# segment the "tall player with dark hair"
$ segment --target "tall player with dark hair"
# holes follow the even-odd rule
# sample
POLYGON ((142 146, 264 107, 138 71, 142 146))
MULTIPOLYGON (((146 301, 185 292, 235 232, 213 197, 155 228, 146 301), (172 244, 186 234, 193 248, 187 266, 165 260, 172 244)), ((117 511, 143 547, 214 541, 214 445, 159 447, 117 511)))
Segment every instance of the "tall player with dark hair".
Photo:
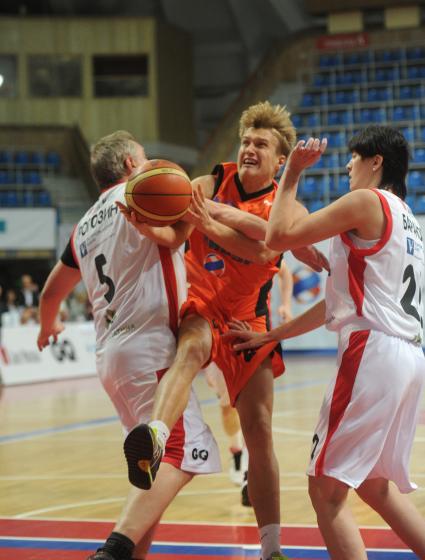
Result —
POLYGON ((338 370, 327 389, 314 435, 309 470, 309 491, 321 531, 332 558, 340 560, 366 560, 365 547, 347 503, 348 490, 353 487, 359 496, 383 518, 419 558, 425 558, 425 521, 404 494, 417 488, 409 479, 408 467, 425 379, 425 360, 421 345, 423 338, 422 293, 425 276, 422 232, 405 200, 409 152, 407 142, 399 131, 391 127, 369 126, 350 140, 351 159, 347 165, 351 192, 323 209, 299 220, 293 219, 298 182, 302 171, 317 162, 326 146, 326 142, 311 138, 307 143, 299 142, 288 159, 268 225, 266 241, 274 250, 285 250, 330 238, 330 275, 327 282, 326 299, 301 316, 265 334, 233 331, 229 334, 245 338, 246 342, 233 346, 238 351, 256 348, 262 344, 299 335, 326 323, 327 328, 338 333, 338 370))

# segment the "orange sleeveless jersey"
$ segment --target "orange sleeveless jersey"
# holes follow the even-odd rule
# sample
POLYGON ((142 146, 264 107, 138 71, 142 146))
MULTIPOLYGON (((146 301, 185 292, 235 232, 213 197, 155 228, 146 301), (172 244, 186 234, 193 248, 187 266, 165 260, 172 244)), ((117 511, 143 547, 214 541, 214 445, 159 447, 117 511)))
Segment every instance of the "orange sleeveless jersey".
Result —
MULTIPOLYGON (((223 342, 221 336, 228 328, 227 322, 232 318, 248 321, 253 330, 263 332, 269 328, 269 302, 273 276, 278 270, 279 256, 273 262, 262 265, 250 262, 230 254, 199 232, 195 230, 190 238, 190 248, 186 253, 187 278, 189 283, 188 298, 181 308, 182 316, 193 313, 200 315, 209 323, 212 335, 212 344, 210 361, 215 361, 224 374, 231 403, 233 407, 240 392, 267 357, 271 357, 272 374, 276 377, 283 373, 285 368, 282 358, 280 344, 269 343, 255 350, 247 350, 239 353, 234 352, 230 343, 223 342)), ((277 187, 275 182, 258 192, 250 194, 245 192, 237 174, 237 167, 235 163, 224 163, 216 167, 213 173, 216 177, 214 200, 234 206, 268 220, 277 187)))
MULTIPOLYGON (((223 317, 228 319, 232 317, 242 320, 250 320, 262 316, 268 317, 268 307, 273 276, 278 270, 279 258, 268 264, 257 264, 232 255, 210 240, 203 234, 195 230, 190 238, 189 249, 186 253, 186 262, 189 287, 189 296, 200 298, 223 317)), ((258 192, 246 194, 240 181, 235 163, 225 163, 217 166, 212 173, 216 176, 216 181, 213 200, 230 205, 268 220, 277 187, 276 182, 258 192)))

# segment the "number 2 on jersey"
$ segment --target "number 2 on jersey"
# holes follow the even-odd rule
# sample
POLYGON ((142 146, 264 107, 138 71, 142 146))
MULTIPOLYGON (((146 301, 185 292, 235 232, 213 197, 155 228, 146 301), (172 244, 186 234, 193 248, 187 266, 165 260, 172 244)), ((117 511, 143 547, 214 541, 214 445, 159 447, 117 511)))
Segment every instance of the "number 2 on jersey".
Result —
POLYGON ((104 295, 104 296, 108 303, 111 303, 115 293, 115 287, 112 279, 103 272, 103 268, 106 264, 106 259, 104 254, 100 254, 95 257, 95 264, 99 279, 102 284, 106 284, 108 287, 108 291, 104 295))
MULTIPOLYGON (((413 265, 409 264, 404 271, 402 280, 404 284, 407 280, 408 282, 407 288, 403 296, 400 301, 402 307, 406 314, 413 316, 416 320, 420 322, 422 328, 423 326, 423 321, 422 314, 419 313, 417 309, 413 304, 416 292, 417 285, 414 273, 413 265)), ((420 306, 422 302, 422 291, 420 286, 418 301, 420 306)))

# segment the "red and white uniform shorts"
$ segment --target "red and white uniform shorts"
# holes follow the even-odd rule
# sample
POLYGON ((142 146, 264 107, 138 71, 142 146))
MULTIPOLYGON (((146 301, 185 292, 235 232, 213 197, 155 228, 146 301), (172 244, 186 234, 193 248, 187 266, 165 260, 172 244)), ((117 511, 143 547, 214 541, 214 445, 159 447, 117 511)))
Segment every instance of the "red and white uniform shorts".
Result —
MULTIPOLYGON (((221 465, 218 447, 210 428, 203 420, 198 400, 192 387, 188 405, 170 434, 162 461, 169 463, 181 470, 196 474, 208 474, 221 471, 221 465)), ((160 379, 166 370, 135 375, 128 374, 126 381, 118 385, 104 386, 117 411, 126 434, 137 425, 141 423, 150 422, 155 393, 160 379)))
POLYGON ((404 494, 413 490, 417 487, 410 481, 408 472, 409 462, 420 406, 425 377, 425 360, 422 348, 402 339, 377 331, 351 331, 347 329, 340 333, 338 353, 338 371, 328 387, 321 409, 313 440, 310 466, 307 474, 311 476, 327 475, 356 489, 367 479, 382 478, 393 481, 404 494))

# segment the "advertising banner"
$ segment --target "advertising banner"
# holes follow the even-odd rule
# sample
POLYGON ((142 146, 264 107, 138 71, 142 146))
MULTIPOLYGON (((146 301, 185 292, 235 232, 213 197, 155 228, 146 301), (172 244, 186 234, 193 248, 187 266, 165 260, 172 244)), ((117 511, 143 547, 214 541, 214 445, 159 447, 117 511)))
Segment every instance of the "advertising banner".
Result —
POLYGON ((0 367, 3 383, 9 385, 70 378, 95 374, 95 334, 93 322, 85 323, 67 323, 64 332, 60 335, 57 343, 46 348, 40 353, 37 348, 36 342, 39 329, 38 325, 32 325, 6 328, 2 329, 2 349, 0 361, 0 367))

